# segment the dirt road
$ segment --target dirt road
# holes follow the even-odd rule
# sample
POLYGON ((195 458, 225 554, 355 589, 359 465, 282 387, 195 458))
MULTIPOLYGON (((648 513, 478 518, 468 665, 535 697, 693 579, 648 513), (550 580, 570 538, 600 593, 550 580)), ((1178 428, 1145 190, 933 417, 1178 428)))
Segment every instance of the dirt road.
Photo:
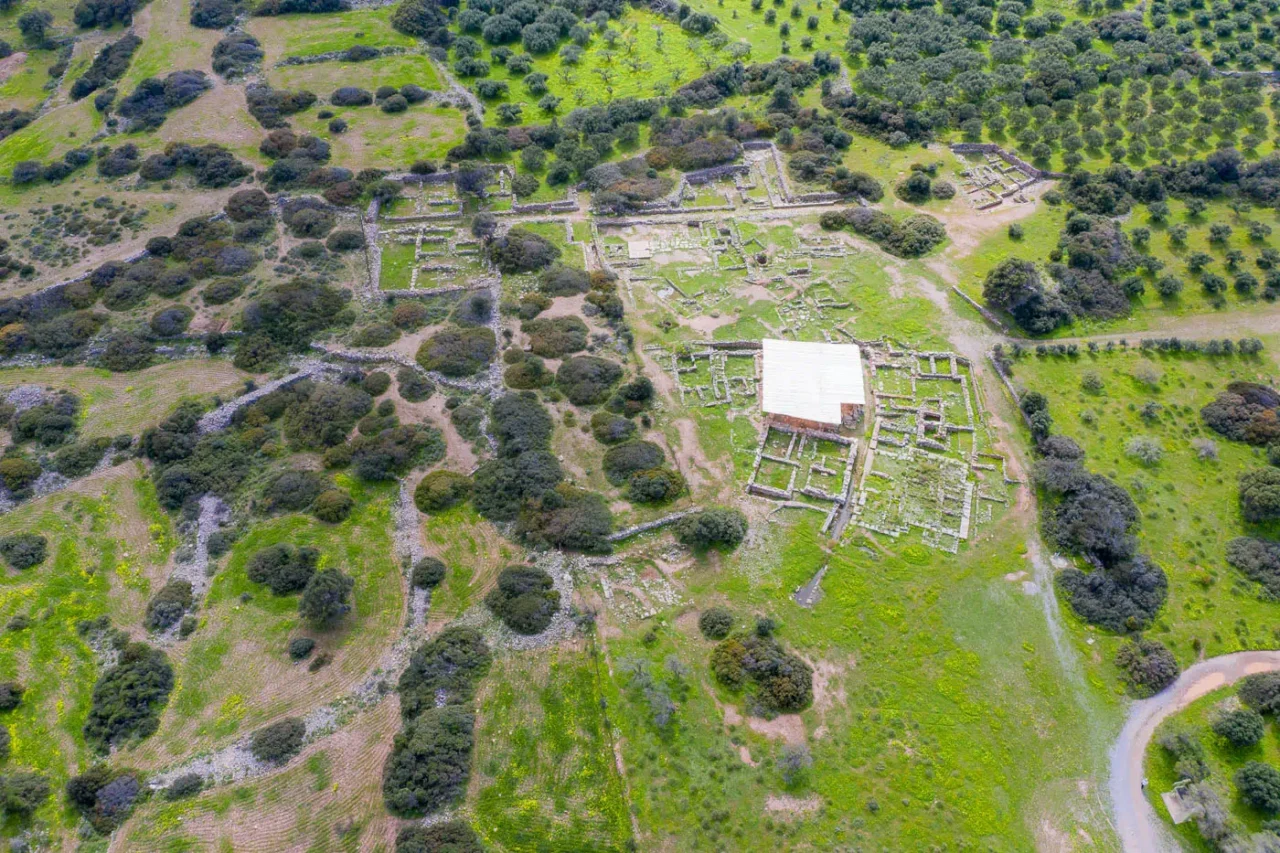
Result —
POLYGON ((1109 754, 1110 772, 1109 788, 1115 815, 1117 833, 1126 853, 1150 853, 1181 850, 1179 846, 1144 796, 1142 791, 1143 759, 1146 747, 1160 722, 1201 696, 1250 674, 1280 669, 1280 651, 1251 651, 1220 656, 1194 665, 1181 674, 1172 686, 1154 697, 1133 703, 1121 733, 1109 754))

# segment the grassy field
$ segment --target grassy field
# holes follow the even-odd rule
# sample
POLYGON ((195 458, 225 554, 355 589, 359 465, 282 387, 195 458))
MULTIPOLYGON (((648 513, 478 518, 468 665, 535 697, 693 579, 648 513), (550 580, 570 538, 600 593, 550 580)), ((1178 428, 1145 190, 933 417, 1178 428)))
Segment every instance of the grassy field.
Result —
POLYGON ((395 493, 391 487, 365 485, 341 478, 358 503, 348 521, 328 526, 307 516, 291 515, 263 521, 238 540, 223 569, 216 575, 200 615, 200 627, 176 660, 177 686, 158 733, 131 758, 140 764, 164 765, 201 748, 223 743, 282 715, 301 713, 335 699, 372 668, 401 625, 403 596, 399 567, 391 542, 390 505, 395 493), (273 596, 269 590, 248 580, 244 566, 256 550, 281 542, 316 547, 322 552, 321 567, 336 566, 354 578, 353 611, 332 632, 314 632, 301 623, 297 611, 298 596, 273 596), (289 661, 285 648, 292 637, 306 635, 317 639, 317 652, 331 653, 334 662, 314 673, 289 661))
POLYGON ((310 747, 284 770, 266 777, 210 790, 195 798, 169 802, 156 796, 142 806, 116 835, 127 849, 167 851, 250 851, 268 853, 288 849, 323 851, 392 851, 398 822, 386 812, 382 802, 381 770, 400 722, 398 704, 393 697, 362 715, 334 735, 310 747))
POLYGON ((1090 725, 1109 725, 1114 712, 1082 709, 1058 666, 1038 603, 1004 576, 1027 569, 1019 526, 1012 522, 955 558, 939 555, 910 538, 891 543, 854 538, 848 546, 833 549, 817 531, 813 515, 792 516, 764 530, 764 541, 727 559, 708 559, 680 572, 687 599, 730 606, 744 627, 757 614, 768 614, 781 622, 781 639, 816 667, 814 707, 773 721, 746 720, 734 696, 713 685, 707 662, 713 644, 700 636, 692 612, 670 611, 629 626, 607 641, 614 677, 608 703, 616 715, 634 811, 643 829, 642 846, 692 850, 775 846, 786 849, 871 844, 888 849, 925 849, 942 837, 958 845, 997 850, 1030 849, 1045 820, 1056 832, 1097 831, 1102 804, 1085 781, 1083 798, 1073 782, 1089 777, 1100 757, 1088 747, 1090 725), (626 659, 645 661, 656 679, 666 683, 678 709, 665 731, 653 723, 647 701, 622 672, 626 659), (788 786, 776 765, 785 743, 807 743, 814 765, 788 786), (795 605, 789 594, 826 563, 822 601, 811 611, 795 605), (674 657, 686 673, 675 677, 674 657))
MULTIPOLYGON (((1256 358, 1144 354, 1130 351, 1065 358, 1025 358, 1014 367, 1015 384, 1048 395, 1055 432, 1075 439, 1085 449, 1088 468, 1115 480, 1130 492, 1142 513, 1140 543, 1168 573, 1169 598, 1148 635, 1168 645, 1182 664, 1238 650, 1275 647, 1277 604, 1259 600, 1257 588, 1224 562, 1225 544, 1239 535, 1275 535, 1277 530, 1244 523, 1239 514, 1236 480, 1241 472, 1267 464, 1254 448, 1219 437, 1203 425, 1198 411, 1233 379, 1273 382, 1277 361, 1273 351, 1256 358), (1165 454, 1158 464, 1146 467, 1124 453, 1125 444, 1136 436, 1147 436, 1159 441, 1165 454), (1218 460, 1200 460, 1191 442, 1199 436, 1216 441, 1218 460), (1081 378, 1090 371, 1101 376, 1105 390, 1095 395, 1081 389, 1081 378), (1161 377, 1155 388, 1134 376, 1147 364, 1161 377), (1149 402, 1159 407, 1154 420, 1144 419, 1140 410, 1149 402)), ((1077 623, 1075 635, 1083 651, 1089 643, 1092 676, 1115 688, 1112 658, 1120 639, 1077 623)))
MULTIPOLYGON (((1211 768, 1207 782, 1218 794, 1233 816, 1254 832, 1261 830, 1263 822, 1271 818, 1239 800, 1232 778, 1236 771, 1249 761, 1260 761, 1280 767, 1280 731, 1272 717, 1265 717, 1265 735, 1256 746, 1245 748, 1235 747, 1208 728, 1219 713, 1238 707, 1236 692, 1237 684, 1213 691, 1198 699, 1186 708, 1162 722, 1147 748, 1143 770, 1150 781, 1145 794, 1158 815, 1168 821, 1168 812, 1159 794, 1172 790, 1181 777, 1175 772, 1173 757, 1157 743, 1163 734, 1186 733, 1196 737, 1204 747, 1206 764, 1211 768)), ((1187 850, 1208 851, 1212 849, 1202 838, 1193 820, 1171 828, 1187 850)))
MULTIPOLYGON (((108 615, 118 627, 137 623, 150 590, 161 581, 174 540, 169 519, 158 511, 149 480, 136 479, 141 472, 131 464, 73 484, 71 489, 32 502, 0 518, 0 534, 37 530, 49 539, 49 556, 41 566, 19 573, 6 569, 0 580, 0 623, 19 615, 32 620, 29 629, 0 632, 0 679, 17 679, 27 688, 21 706, 0 716, 0 725, 8 726, 12 739, 12 755, 5 768, 35 770, 47 775, 58 792, 74 769, 92 761, 81 734, 99 670, 94 654, 75 631, 78 621, 108 615)), ((72 828, 77 818, 61 809, 56 795, 35 816, 56 832, 72 828)), ((0 825, 0 832, 9 835, 20 826, 14 818, 0 825)))
POLYGON ((430 617, 434 620, 447 620, 455 618, 480 601, 502 567, 520 559, 521 551, 501 536, 491 523, 480 517, 470 505, 462 505, 444 512, 423 516, 422 533, 429 553, 445 562, 449 569, 444 582, 432 595, 430 617))
POLYGON ((562 647, 549 652, 498 657, 477 698, 478 718, 468 807, 475 813, 475 829, 496 848, 511 851, 621 850, 632 835, 623 788, 614 760, 609 719, 601 701, 603 665, 593 649, 562 647))
MULTIPOLYGON (((627 97, 644 98, 673 93, 676 88, 706 72, 708 60, 712 68, 729 60, 727 54, 713 50, 703 38, 686 33, 674 23, 648 11, 633 8, 617 23, 618 39, 611 49, 601 35, 595 34, 577 63, 565 63, 556 52, 534 58, 532 73, 546 74, 548 93, 563 100, 559 112, 563 114, 576 107, 596 104, 627 97)), ((532 95, 522 83, 523 75, 512 74, 493 60, 487 47, 480 57, 491 64, 490 79, 507 82, 510 90, 506 97, 490 102, 490 109, 502 103, 519 103, 523 109, 522 123, 541 123, 548 118, 536 105, 543 95, 532 95)), ((463 78, 462 84, 470 86, 476 81, 463 78)))
MULTIPOLYGON (((305 89, 313 92, 322 98, 327 98, 336 88, 354 85, 372 91, 386 84, 397 88, 409 84, 415 84, 429 90, 442 88, 441 81, 429 58, 421 54, 406 54, 378 58, 362 62, 330 62, 270 68, 267 73, 268 80, 274 87, 292 89, 305 89)), ((423 108, 413 105, 410 112, 423 108)), ((362 109, 373 111, 376 107, 371 106, 362 109)))
POLYGON ((0 387, 7 388, 28 384, 74 391, 81 399, 81 433, 84 437, 113 436, 123 433, 138 434, 144 427, 159 422, 182 398, 220 395, 227 400, 242 391, 247 374, 233 367, 229 361, 211 359, 203 362, 191 361, 168 362, 134 373, 116 373, 82 366, 68 367, 11 368, 0 371, 0 387))
POLYGON ((310 56, 343 50, 358 44, 374 47, 413 47, 416 43, 414 38, 396 31, 390 24, 392 6, 322 15, 299 14, 253 17, 246 22, 246 29, 260 41, 265 54, 265 62, 270 65, 289 56, 310 56))
POLYGON ((373 106, 358 108, 336 108, 331 111, 348 122, 349 128, 342 134, 333 134, 327 130, 328 121, 315 118, 313 113, 295 117, 294 125, 329 141, 332 147, 334 161, 353 169, 378 166, 405 169, 416 161, 422 159, 442 160, 450 148, 462 142, 467 129, 460 112, 452 108, 415 105, 403 113, 390 115, 373 106))

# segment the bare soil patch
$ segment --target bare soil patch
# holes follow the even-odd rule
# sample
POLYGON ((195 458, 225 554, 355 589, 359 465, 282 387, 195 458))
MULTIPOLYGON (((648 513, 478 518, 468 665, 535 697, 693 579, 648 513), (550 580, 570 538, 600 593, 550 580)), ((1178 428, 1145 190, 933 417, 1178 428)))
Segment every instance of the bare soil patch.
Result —
POLYGON ((821 805, 821 800, 816 793, 802 799, 790 795, 780 794, 770 794, 765 801, 765 810, 772 813, 780 813, 791 816, 799 816, 817 811, 821 805))
POLYGON ((26 61, 27 53, 19 51, 1 60, 0 61, 0 82, 4 82, 10 76, 26 61))
POLYGON ((803 744, 806 740, 806 731, 803 720, 799 714, 784 714, 776 717, 772 720, 766 720, 754 717, 747 718, 747 725, 753 731, 766 737, 783 741, 789 745, 796 745, 803 744))

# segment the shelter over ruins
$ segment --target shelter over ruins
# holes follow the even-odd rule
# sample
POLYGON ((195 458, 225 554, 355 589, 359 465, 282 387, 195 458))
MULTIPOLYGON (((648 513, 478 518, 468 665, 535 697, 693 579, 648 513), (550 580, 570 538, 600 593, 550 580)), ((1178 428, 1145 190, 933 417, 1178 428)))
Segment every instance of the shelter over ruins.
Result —
POLYGON ((855 344, 843 344, 766 339, 763 342, 762 409, 767 418, 775 422, 805 429, 832 430, 854 423, 860 416, 866 401, 860 348, 855 344))

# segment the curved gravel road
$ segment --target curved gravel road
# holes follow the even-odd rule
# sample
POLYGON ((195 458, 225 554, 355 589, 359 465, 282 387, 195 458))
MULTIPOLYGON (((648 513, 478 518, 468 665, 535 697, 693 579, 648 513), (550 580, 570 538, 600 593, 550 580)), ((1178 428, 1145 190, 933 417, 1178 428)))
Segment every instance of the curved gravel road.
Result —
POLYGON ((1133 703, 1122 731, 1109 753, 1110 775, 1109 786, 1116 822, 1116 829, 1126 853, 1154 853, 1181 849, 1143 794, 1141 785, 1145 749, 1156 728, 1162 720, 1204 695, 1250 674, 1280 669, 1280 651, 1249 651, 1220 656, 1196 664, 1184 671, 1174 684, 1156 696, 1133 703))

